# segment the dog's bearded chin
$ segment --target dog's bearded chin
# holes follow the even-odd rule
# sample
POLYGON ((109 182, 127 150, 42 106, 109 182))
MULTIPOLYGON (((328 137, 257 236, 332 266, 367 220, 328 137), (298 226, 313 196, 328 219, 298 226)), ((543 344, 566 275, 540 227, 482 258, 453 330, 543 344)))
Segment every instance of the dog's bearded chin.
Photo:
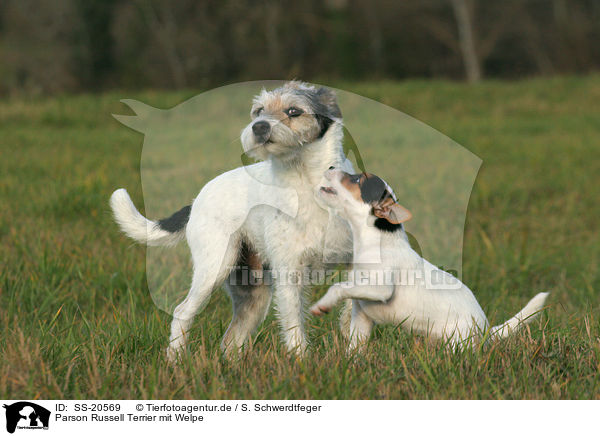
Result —
POLYGON ((295 161, 299 155, 301 148, 296 145, 291 145, 273 141, 266 144, 262 147, 265 152, 283 162, 288 162, 295 161))
POLYGON ((297 142, 291 143, 288 141, 281 141, 271 135, 265 142, 259 142, 255 139, 244 144, 244 148, 249 156, 261 160, 265 160, 270 156, 284 162, 290 162, 295 160, 302 149, 302 144, 297 142))

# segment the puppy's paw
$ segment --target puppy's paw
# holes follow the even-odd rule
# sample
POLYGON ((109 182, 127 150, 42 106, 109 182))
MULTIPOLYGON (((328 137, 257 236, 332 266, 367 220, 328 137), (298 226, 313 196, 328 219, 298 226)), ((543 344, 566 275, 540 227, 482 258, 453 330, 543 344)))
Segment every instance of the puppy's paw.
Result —
POLYGON ((311 314, 315 316, 321 316, 330 312, 330 307, 318 303, 314 305, 310 308, 310 310, 311 314))
POLYGON ((316 316, 319 316, 330 312, 335 305, 340 302, 340 287, 336 284, 329 288, 325 295, 322 296, 310 309, 311 313, 316 316))

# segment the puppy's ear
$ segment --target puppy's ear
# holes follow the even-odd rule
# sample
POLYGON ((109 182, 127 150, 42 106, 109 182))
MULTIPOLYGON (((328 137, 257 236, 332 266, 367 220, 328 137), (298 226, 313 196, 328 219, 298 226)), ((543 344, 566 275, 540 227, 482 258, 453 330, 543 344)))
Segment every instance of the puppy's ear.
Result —
POLYGON ((409 220, 412 218, 411 212, 402 206, 395 202, 392 198, 389 197, 384 200, 380 202, 373 205, 373 214, 379 218, 385 219, 392 224, 400 224, 409 220))

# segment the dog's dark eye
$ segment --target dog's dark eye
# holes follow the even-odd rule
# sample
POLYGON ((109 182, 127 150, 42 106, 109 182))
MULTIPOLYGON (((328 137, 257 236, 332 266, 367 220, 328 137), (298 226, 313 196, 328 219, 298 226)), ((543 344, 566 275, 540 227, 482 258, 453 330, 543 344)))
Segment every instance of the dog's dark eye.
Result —
POLYGON ((283 111, 289 117, 296 117, 301 115, 305 112, 304 111, 298 108, 294 107, 291 107, 283 111))
POLYGON ((350 177, 350 182, 353 183, 359 183, 361 178, 361 175, 355 175, 350 177))
POLYGON ((263 109, 265 108, 261 107, 257 109, 256 109, 253 114, 254 116, 258 116, 265 110, 263 109))

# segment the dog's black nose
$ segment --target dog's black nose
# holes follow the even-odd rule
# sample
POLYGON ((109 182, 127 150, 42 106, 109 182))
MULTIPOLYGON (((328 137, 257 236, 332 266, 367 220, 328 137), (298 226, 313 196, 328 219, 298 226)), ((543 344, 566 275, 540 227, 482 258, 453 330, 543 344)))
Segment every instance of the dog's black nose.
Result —
POLYGON ((333 166, 331 166, 327 169, 332 170, 336 168, 333 166))
POLYGON ((270 124, 266 121, 259 121, 255 123, 254 123, 252 127, 252 130, 254 134, 258 137, 263 137, 267 135, 270 130, 270 124))

